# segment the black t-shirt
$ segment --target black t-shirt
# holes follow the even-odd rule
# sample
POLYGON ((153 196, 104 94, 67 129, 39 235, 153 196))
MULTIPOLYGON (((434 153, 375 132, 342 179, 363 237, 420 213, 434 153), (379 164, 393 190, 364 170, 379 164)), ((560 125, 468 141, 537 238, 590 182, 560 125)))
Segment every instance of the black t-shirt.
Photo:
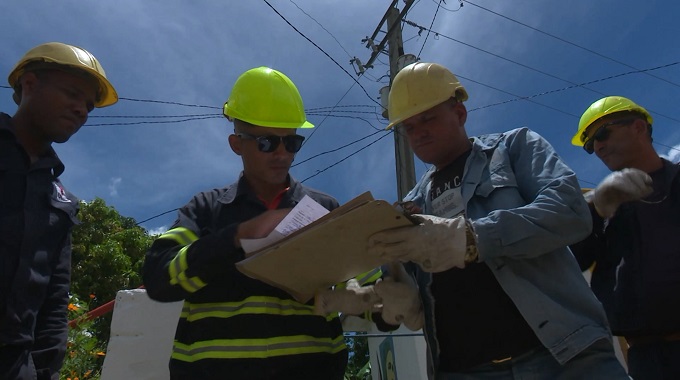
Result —
MULTIPOLYGON (((434 273, 431 289, 435 302, 436 331, 440 352, 440 371, 451 372, 458 372, 492 360, 518 355, 540 345, 539 340, 521 315, 512 301, 503 290, 485 262, 468 264, 465 269, 455 268, 439 273, 434 273)), ((469 151, 445 168, 434 173, 429 196, 432 203, 433 213, 438 216, 450 218, 465 212, 460 189, 465 165, 469 151)))

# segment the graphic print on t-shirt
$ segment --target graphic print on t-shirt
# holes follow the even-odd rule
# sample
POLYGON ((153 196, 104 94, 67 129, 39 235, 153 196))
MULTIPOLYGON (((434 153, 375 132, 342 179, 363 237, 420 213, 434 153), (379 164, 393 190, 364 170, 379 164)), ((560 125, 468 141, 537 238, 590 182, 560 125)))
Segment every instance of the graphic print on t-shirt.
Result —
POLYGON ((469 152, 462 155, 452 163, 432 175, 432 183, 429 195, 432 207, 433 215, 448 218, 452 218, 464 212, 464 203, 462 198, 461 189, 464 168, 469 152))

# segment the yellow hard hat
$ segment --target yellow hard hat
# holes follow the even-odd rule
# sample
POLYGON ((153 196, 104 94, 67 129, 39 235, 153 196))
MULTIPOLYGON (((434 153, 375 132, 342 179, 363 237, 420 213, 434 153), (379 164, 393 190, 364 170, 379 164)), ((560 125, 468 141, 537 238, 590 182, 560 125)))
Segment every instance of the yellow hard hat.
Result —
MULTIPOLYGON (((51 42, 36 46, 27 52, 17 63, 11 71, 8 78, 8 82, 12 88, 16 88, 19 78, 27 71, 32 71, 46 68, 63 69, 67 68, 81 70, 95 78, 98 83, 98 89, 97 98, 95 102, 95 107, 103 107, 111 105, 118 101, 118 95, 114 88, 107 78, 104 70, 98 60, 89 52, 79 47, 57 42, 51 42), (50 66, 31 65, 40 62, 46 63, 50 66)), ((15 93, 14 101, 18 104, 19 100, 15 93)))
POLYGON ((631 100, 627 98, 619 96, 609 96, 598 100, 589 106, 583 114, 580 119, 577 132, 572 138, 572 144, 578 146, 583 146, 587 137, 585 133, 588 127, 593 123, 603 117, 614 113, 623 112, 636 112, 644 115, 649 125, 652 125, 653 119, 649 112, 644 108, 638 105, 631 100))
POLYGON ((465 89, 453 73, 443 66, 435 63, 416 62, 405 67, 395 76, 389 93, 388 110, 389 122, 388 129, 408 118, 427 110, 453 97, 462 102, 468 100, 468 95, 465 89))
POLYGON ((224 107, 223 114, 230 119, 238 119, 258 126, 280 128, 311 128, 315 126, 307 121, 301 96, 293 82, 284 74, 276 70, 266 67, 259 67, 248 70, 238 78, 224 107))

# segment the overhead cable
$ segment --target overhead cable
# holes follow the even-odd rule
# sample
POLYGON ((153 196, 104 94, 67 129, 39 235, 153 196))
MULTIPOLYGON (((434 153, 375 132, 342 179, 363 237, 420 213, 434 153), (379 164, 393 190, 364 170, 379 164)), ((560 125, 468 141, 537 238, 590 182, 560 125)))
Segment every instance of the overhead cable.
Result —
MULTIPOLYGON (((641 70, 638 68, 633 66, 600 53, 567 40, 544 31, 506 16, 467 0, 462 0, 469 4, 496 15, 545 35, 558 40, 562 42, 578 48, 600 57, 635 70, 641 70)), ((656 76, 649 73, 645 73, 648 75, 677 87, 680 87, 680 85, 661 77, 656 76)))

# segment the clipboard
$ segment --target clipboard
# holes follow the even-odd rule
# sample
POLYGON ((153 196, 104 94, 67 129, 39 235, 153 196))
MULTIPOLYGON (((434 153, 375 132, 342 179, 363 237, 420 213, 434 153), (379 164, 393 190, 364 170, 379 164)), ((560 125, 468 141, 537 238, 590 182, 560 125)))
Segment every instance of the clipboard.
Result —
POLYGON ((366 192, 274 244, 256 251, 252 255, 236 264, 237 269, 248 276, 284 290, 293 296, 298 302, 305 303, 314 297, 315 292, 337 284, 389 262, 378 256, 370 256, 366 251, 367 239, 373 234, 386 229, 408 226, 414 224, 405 214, 399 211, 386 201, 374 200, 370 192, 366 192))

